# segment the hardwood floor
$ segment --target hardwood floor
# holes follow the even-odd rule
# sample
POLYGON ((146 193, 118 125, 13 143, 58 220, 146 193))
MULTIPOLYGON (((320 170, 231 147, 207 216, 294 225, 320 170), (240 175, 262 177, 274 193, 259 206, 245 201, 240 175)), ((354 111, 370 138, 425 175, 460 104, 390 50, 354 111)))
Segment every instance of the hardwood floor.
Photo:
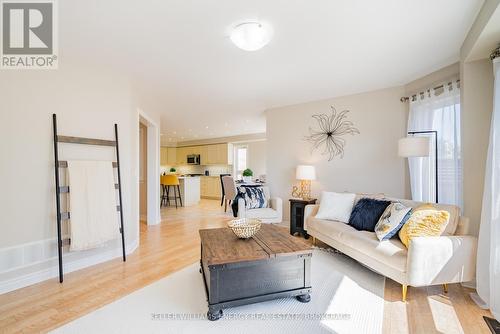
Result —
MULTIPOLYGON (((117 259, 65 275, 65 282, 61 285, 56 278, 35 285, 0 295, 0 333, 13 333, 17 332, 34 333, 47 332, 105 305, 199 260, 199 240, 198 229, 224 226, 231 217, 230 213, 224 214, 219 201, 209 200, 202 200, 201 204, 195 207, 162 209, 162 224, 149 227, 141 222, 140 246, 133 254, 129 255, 126 264, 117 259)), ((387 278, 385 287, 384 333, 490 333, 481 316, 491 314, 480 309, 471 301, 468 295, 471 290, 456 284, 450 285, 448 294, 444 294, 441 287, 409 288, 407 303, 401 302, 401 286, 387 278)))

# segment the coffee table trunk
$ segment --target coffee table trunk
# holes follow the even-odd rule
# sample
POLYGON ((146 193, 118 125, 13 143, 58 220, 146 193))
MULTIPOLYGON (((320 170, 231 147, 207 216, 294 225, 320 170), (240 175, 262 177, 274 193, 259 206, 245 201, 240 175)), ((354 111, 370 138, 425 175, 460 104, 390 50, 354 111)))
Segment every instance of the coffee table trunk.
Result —
POLYGON ((305 302, 309 300, 311 291, 310 274, 310 264, 312 253, 281 256, 269 259, 214 265, 209 265, 203 261, 203 247, 202 245, 201 270, 203 275, 209 310, 209 314, 216 318, 218 314, 222 315, 221 309, 279 298, 303 296, 301 301, 305 302))

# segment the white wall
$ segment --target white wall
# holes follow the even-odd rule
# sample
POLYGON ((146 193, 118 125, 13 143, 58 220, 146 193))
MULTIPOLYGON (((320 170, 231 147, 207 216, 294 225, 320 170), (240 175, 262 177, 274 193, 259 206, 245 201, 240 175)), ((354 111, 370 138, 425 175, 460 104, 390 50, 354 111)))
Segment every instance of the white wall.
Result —
POLYGON ((470 232, 475 235, 478 234, 481 215, 485 170, 493 104, 493 90, 494 82, 492 62, 488 59, 485 59, 471 62, 461 63, 461 121, 462 127, 461 131, 462 139, 463 169, 463 177, 464 215, 470 219, 470 232))
POLYGON ((492 63, 489 57, 490 52, 495 48, 500 40, 500 34, 498 30, 498 13, 500 9, 500 0, 485 0, 480 11, 466 37, 460 51, 461 103, 461 110, 463 169, 464 215, 470 219, 471 234, 478 235, 481 216, 485 169, 493 104, 493 98, 494 80, 492 63))
POLYGON ((266 161, 267 157, 266 151, 267 147, 267 141, 255 141, 246 143, 248 151, 248 156, 247 167, 251 169, 253 172, 254 177, 258 177, 260 175, 266 175, 267 171, 266 161))
MULTIPOLYGON (((459 61, 429 74, 423 77, 408 83, 404 86, 407 96, 413 95, 423 91, 429 88, 432 88, 444 83, 459 79, 459 74, 460 70, 459 61)), ((409 112, 409 103, 407 103, 407 109, 409 112)))
POLYGON ((401 198, 406 195, 409 184, 406 176, 404 159, 397 157, 397 142, 406 132, 406 117, 405 105, 398 100, 405 94, 403 86, 381 90, 268 110, 267 114, 267 172, 272 194, 283 198, 285 203, 284 214, 288 217, 288 200, 292 187, 295 183, 295 167, 299 164, 311 164, 316 167, 317 179, 312 185, 312 194, 316 198, 322 190, 376 193, 381 192, 387 195, 401 198), (330 162, 317 151, 310 153, 311 145, 304 140, 310 126, 317 127, 317 123, 311 118, 313 114, 330 113, 331 104, 339 111, 349 109, 348 117, 360 131, 359 135, 347 135, 344 159, 336 158, 330 162))
MULTIPOLYGON (((127 249, 131 251, 137 246, 139 233, 138 224, 138 124, 137 103, 140 99, 133 95, 129 79, 115 73, 108 73, 103 70, 62 63, 57 71, 2 71, 0 78, 0 154, 2 158, 0 169, 1 190, 0 195, 0 210, 2 214, 0 225, 0 292, 8 290, 56 276, 57 272, 54 163, 52 129, 52 113, 57 113, 59 133, 65 135, 110 139, 114 137, 113 124, 118 123, 119 132, 125 233, 127 249)), ((118 240, 107 247, 86 252, 65 253, 65 271, 73 270, 120 255, 121 244, 118 240)), ((92 159, 115 160, 114 149, 107 147, 92 147, 80 145, 60 144, 60 159, 92 159)), ((64 184, 64 173, 61 178, 64 184)))

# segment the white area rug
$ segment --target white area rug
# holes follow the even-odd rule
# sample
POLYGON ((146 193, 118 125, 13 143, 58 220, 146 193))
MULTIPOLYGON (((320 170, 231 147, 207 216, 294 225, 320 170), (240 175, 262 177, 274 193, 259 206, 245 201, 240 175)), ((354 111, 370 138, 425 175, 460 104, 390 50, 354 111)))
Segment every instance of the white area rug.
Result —
POLYGON ((232 308, 224 310, 224 318, 214 322, 203 319, 208 311, 202 276, 199 272, 199 264, 192 265, 57 329, 54 333, 216 333, 283 333, 382 333, 384 301, 384 278, 345 256, 315 249, 312 259, 311 271, 312 287, 311 302, 302 304, 294 298, 287 298, 232 308), (181 317, 199 317, 195 319, 183 320, 172 320, 171 317, 176 314, 181 317))

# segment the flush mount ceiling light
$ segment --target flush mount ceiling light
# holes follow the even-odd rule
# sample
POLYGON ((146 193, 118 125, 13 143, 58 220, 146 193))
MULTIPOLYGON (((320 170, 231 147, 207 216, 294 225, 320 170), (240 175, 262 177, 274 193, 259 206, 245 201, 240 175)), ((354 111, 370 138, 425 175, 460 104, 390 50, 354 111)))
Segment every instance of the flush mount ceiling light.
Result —
POLYGON ((235 26, 230 34, 230 38, 233 43, 238 47, 246 51, 255 51, 260 49, 269 43, 272 37, 272 30, 271 26, 260 22, 251 21, 253 22, 247 22, 241 23, 235 26))

